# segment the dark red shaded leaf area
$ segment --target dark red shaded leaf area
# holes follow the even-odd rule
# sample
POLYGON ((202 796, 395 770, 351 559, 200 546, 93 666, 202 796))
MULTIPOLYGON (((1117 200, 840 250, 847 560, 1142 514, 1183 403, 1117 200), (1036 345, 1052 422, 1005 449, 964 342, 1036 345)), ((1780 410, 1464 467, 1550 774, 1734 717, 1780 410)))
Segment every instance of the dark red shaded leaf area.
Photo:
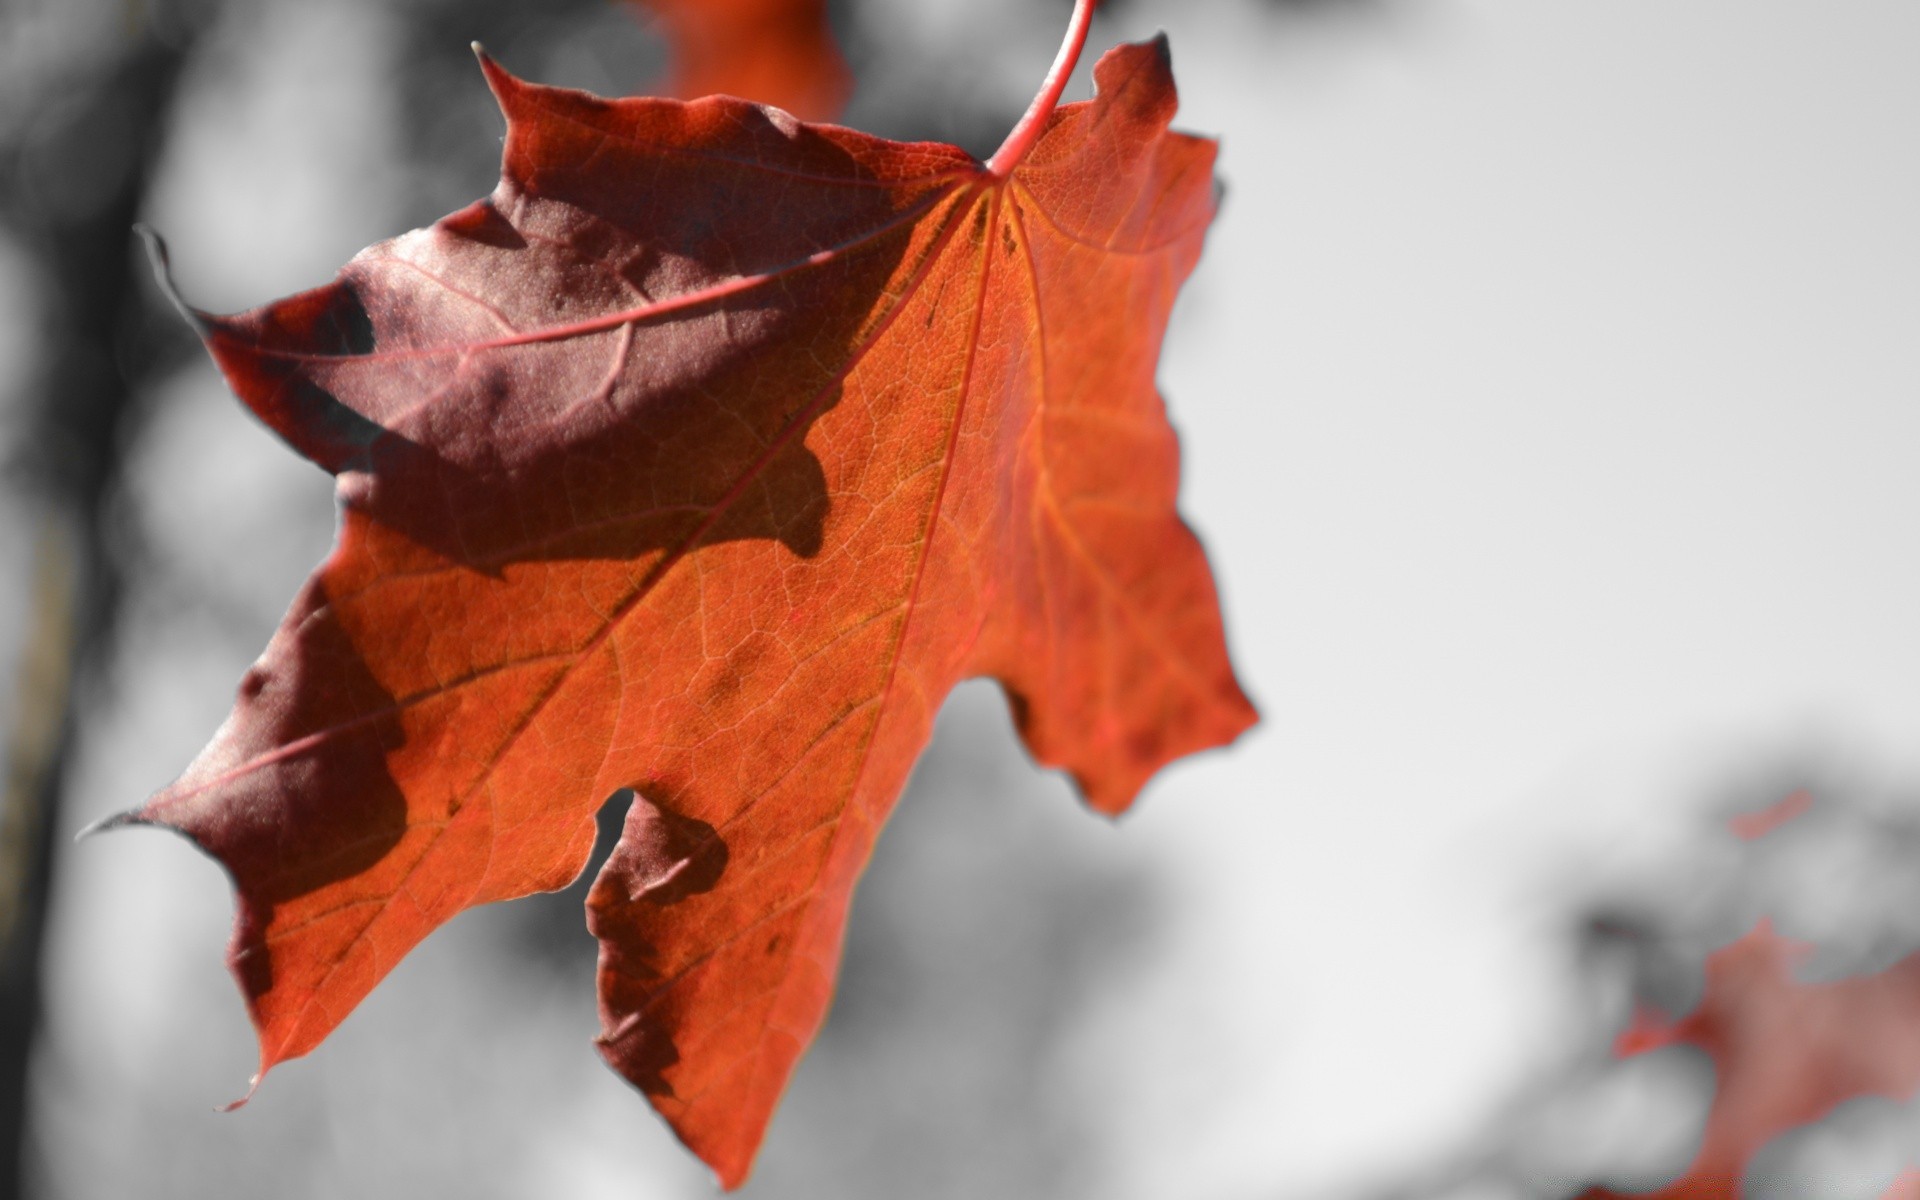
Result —
POLYGON ((339 538, 244 681, 231 717, 181 779, 124 820, 177 828, 227 867, 239 893, 231 960, 259 1033, 262 1070, 313 1049, 420 939, 464 908, 565 886, 588 861, 598 806, 620 787, 639 793, 586 905, 600 957, 601 1050, 730 1186, 743 1180, 786 1079, 826 1014, 853 886, 945 696, 964 677, 997 677, 1036 760, 1069 771, 1094 809, 1116 815, 1169 760, 1230 741, 1255 719, 1228 663, 1213 580, 1199 543, 1175 511, 1179 454, 1153 380, 1166 317, 1214 213, 1213 143, 1168 131, 1177 104, 1164 41, 1115 48, 1098 63, 1096 100, 1052 109, 989 168, 950 145, 894 143, 729 98, 612 101, 524 82, 483 62, 508 122, 502 179, 489 199, 354 257, 331 285, 233 317, 193 314, 231 387, 290 446, 338 476, 339 538))
MULTIPOLYGON (((1802 983, 1793 970, 1806 947, 1782 938, 1765 919, 1745 937, 1707 957, 1705 991, 1699 1009, 1677 1023, 1643 1012, 1616 1046, 1623 1057, 1679 1043, 1700 1047, 1715 1063, 1717 1088, 1698 1155, 1684 1174, 1670 1185, 1645 1195, 1663 1200, 1714 1200, 1739 1197, 1746 1170, 1760 1150, 1779 1135, 1817 1121, 1847 1100, 1874 1095, 1904 1101, 1920 1090, 1920 954, 1912 955, 1882 972, 1828 983, 1802 983)), ((1915 1178, 1897 1184, 1887 1199, 1915 1195, 1915 1178)), ((1582 1200, 1618 1200, 1622 1193, 1597 1189, 1583 1193, 1582 1200)))
POLYGON ((839 114, 851 90, 852 77, 831 32, 825 0, 630 0, 655 17, 670 46, 674 71, 666 89, 670 94, 686 98, 725 94, 775 105, 808 120, 830 120, 839 114))

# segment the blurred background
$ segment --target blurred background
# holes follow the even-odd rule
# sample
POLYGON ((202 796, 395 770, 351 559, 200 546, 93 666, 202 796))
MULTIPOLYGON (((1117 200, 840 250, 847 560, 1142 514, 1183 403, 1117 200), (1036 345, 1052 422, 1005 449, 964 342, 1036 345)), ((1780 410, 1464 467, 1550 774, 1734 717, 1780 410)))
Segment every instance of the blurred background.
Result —
MULTIPOLYGON (((1878 971, 1920 947, 1920 120, 1920 8, 1897 0, 1292 0, 1112 0, 1089 49, 1168 30, 1186 128, 1222 138, 1226 204, 1170 330, 1161 378, 1187 454, 1183 507, 1214 557, 1241 673, 1266 719, 1234 748, 1174 766, 1117 825, 1084 813, 1065 782, 1028 764, 990 685, 957 693, 859 892, 836 1009, 777 1115, 747 1197, 1566 1197, 1589 1185, 1653 1189, 1686 1169, 1714 1096, 1713 1064, 1686 1046, 1616 1062, 1608 1048, 1637 1003, 1680 1013, 1699 999, 1702 962, 1765 917, 1816 946, 1809 979, 1878 971), (1779 834, 1743 842, 1725 824, 1804 788, 1815 808, 1779 834)), ((0 825, 0 1185, 35 1197, 708 1196, 710 1179, 591 1050, 593 949, 575 890, 466 913, 412 955, 315 1056, 282 1067, 243 1111, 210 1111, 245 1091, 255 1046, 222 958, 232 907, 220 870, 164 833, 73 834, 169 782, 223 719, 237 680, 332 537, 331 483, 246 417, 152 285, 129 228, 142 219, 168 236, 181 291, 202 308, 236 311, 323 282, 354 252, 490 191, 502 125, 466 47, 475 38, 521 76, 618 95, 658 88, 670 68, 659 26, 610 0, 0 0, 0 720, 7 773, 0 825)), ((845 124, 990 152, 1030 98, 1058 42, 1066 0, 836 0, 828 11, 855 80, 845 124)), ((1876 1197, 1920 1154, 1920 1108, 1875 1100, 1771 1142, 1748 1173, 1750 1196, 1876 1197)))

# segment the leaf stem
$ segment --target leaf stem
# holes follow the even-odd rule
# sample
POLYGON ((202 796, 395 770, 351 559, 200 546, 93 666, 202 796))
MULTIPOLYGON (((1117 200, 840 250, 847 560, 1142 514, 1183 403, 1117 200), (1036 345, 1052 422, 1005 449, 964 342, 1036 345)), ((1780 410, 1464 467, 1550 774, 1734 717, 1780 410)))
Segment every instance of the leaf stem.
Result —
POLYGON ((1039 139, 1043 127, 1055 110, 1087 39, 1092 16, 1098 0, 1076 0, 1062 45, 1051 68, 1034 100, 1000 147, 985 164, 987 173, 999 181, 1007 178, 1039 139))

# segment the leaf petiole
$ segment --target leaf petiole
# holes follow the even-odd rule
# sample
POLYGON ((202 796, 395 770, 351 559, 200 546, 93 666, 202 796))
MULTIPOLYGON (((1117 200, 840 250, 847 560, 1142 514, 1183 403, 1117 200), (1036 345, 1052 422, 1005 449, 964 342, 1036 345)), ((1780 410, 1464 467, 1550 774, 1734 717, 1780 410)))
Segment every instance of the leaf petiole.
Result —
POLYGON ((1096 0, 1077 0, 1062 45, 1037 95, 1000 147, 985 165, 987 174, 998 180, 1006 179, 1038 140, 1044 126, 1055 110, 1086 42, 1096 0))

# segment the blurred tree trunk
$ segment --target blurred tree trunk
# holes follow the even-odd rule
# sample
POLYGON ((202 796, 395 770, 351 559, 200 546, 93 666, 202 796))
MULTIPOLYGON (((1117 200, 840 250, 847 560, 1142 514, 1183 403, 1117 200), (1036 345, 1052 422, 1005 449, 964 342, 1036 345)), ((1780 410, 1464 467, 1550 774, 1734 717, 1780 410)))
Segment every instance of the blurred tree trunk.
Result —
POLYGON ((40 365, 19 408, 25 413, 18 445, 9 448, 6 480, 15 512, 33 525, 34 557, 9 729, 0 824, 0 1193, 19 1195, 33 1188, 29 1071, 42 1008, 42 956, 55 838, 72 834, 58 819, 76 732, 78 686, 104 662, 117 607, 119 577, 106 525, 135 385, 154 360, 151 320, 130 235, 155 161, 193 24, 179 20, 169 29, 149 10, 112 52, 95 58, 83 75, 54 79, 6 129, 0 153, 12 181, 0 219, 27 251, 40 281, 40 365))

